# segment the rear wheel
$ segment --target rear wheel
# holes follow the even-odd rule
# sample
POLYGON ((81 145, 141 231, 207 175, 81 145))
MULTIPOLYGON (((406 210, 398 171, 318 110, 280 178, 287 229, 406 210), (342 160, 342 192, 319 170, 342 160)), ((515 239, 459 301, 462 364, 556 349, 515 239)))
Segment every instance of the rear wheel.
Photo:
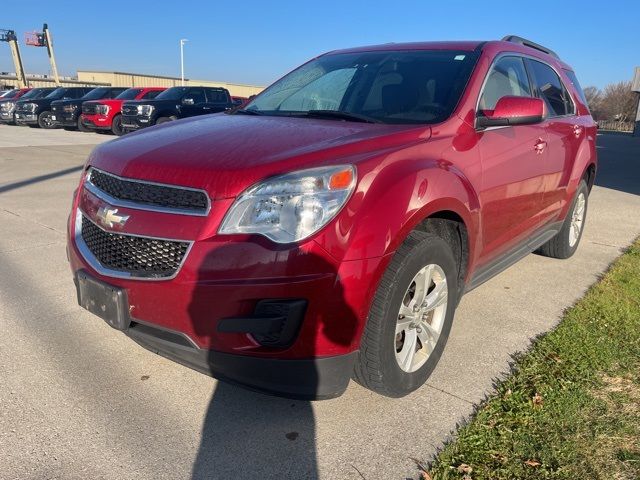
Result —
POLYGON ((119 114, 115 116, 114 117, 112 121, 111 131, 114 135, 119 136, 121 136, 126 133, 122 125, 122 119, 120 114, 119 114))
POLYGON ((42 111, 38 116, 38 126, 41 128, 46 129, 50 129, 55 128, 55 124, 52 118, 52 112, 50 111, 42 111))
POLYGON ((378 287, 361 342, 360 350, 354 372, 354 379, 363 386, 383 395, 394 397, 404 396, 423 385, 437 364, 448 338, 457 302, 458 282, 457 264, 453 251, 443 239, 431 233, 414 231, 397 251, 378 287))
POLYGON ((572 256, 577 249, 582 236, 583 231, 586 218, 589 191, 586 183, 583 179, 579 185, 571 207, 567 216, 559 233, 536 251, 536 253, 553 258, 566 259, 572 256))

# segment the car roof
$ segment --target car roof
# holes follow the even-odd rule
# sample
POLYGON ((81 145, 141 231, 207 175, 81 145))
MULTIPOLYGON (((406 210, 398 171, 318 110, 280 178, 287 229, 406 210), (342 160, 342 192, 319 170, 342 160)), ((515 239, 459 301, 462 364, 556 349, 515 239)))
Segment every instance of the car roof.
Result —
POLYGON ((571 67, 557 57, 535 48, 510 41, 498 40, 492 40, 490 41, 445 41, 423 42, 395 43, 390 43, 357 47, 353 48, 330 51, 325 55, 379 51, 392 51, 403 50, 407 51, 430 50, 443 50, 466 51, 483 50, 492 51, 498 53, 503 51, 521 53, 536 57, 549 62, 559 64, 562 68, 571 69, 571 67))

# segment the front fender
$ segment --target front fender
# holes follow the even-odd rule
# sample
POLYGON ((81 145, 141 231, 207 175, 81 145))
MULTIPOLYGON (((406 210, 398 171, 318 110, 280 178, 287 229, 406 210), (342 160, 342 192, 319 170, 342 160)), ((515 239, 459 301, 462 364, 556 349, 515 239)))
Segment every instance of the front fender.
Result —
POLYGON ((475 233, 478 229, 478 197, 471 183, 449 162, 441 160, 418 160, 414 158, 399 160, 389 158, 364 173, 359 167, 360 179, 356 192, 335 221, 330 233, 316 240, 339 261, 357 260, 383 256, 394 252, 413 229, 428 217, 436 213, 445 211, 454 213, 464 221, 469 235, 470 258, 474 258, 475 233))

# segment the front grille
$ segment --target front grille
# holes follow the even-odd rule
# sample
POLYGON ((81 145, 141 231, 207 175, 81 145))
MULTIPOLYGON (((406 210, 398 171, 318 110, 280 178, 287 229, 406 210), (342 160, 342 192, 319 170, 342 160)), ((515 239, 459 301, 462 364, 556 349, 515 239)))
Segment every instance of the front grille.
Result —
POLYGON ((209 206, 209 200, 207 195, 204 191, 172 186, 155 184, 121 178, 92 168, 89 175, 89 181, 93 186, 117 200, 135 203, 163 209, 179 211, 183 213, 206 214, 209 206))
POLYGON ((86 218, 82 216, 81 234, 83 242, 102 267, 112 270, 129 274, 134 277, 155 278, 171 277, 176 274, 188 250, 189 242, 177 241, 134 236, 109 232, 102 229, 86 218))
POLYGON ((122 106, 122 114, 135 116, 137 113, 137 106, 135 105, 126 105, 126 104, 122 106))
POLYGON ((96 114, 97 109, 97 105, 95 104, 86 103, 82 105, 82 113, 87 115, 91 115, 96 114))

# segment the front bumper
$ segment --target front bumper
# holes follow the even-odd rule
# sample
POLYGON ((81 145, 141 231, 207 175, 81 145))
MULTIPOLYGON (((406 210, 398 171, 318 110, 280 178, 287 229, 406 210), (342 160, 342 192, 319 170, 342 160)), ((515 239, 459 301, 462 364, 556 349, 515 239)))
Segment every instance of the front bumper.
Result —
POLYGON ((15 123, 18 124, 37 124, 38 120, 38 116, 36 113, 32 113, 16 112, 15 115, 15 123))
POLYGON ((1 112, 0 113, 0 122, 5 123, 15 123, 14 113, 13 111, 9 112, 5 112, 3 111, 1 112))
POLYGON ((99 115, 88 115, 82 114, 81 118, 82 123, 86 128, 94 130, 110 130, 112 126, 112 118, 107 116, 99 115))
MULTIPOLYGON (((215 377, 269 393, 308 399, 333 397, 342 393, 348 384, 378 272, 389 259, 384 257, 338 263, 313 240, 295 248, 275 245, 261 237, 207 236, 196 238, 176 276, 160 280, 119 278, 103 270, 82 252, 81 231, 77 230, 78 214, 70 217, 68 252, 72 272, 84 271, 97 280, 126 291, 130 321, 125 333, 146 348, 180 363, 215 377), (306 302, 306 308, 291 342, 284 346, 272 346, 260 340, 250 329, 225 329, 222 325, 231 318, 236 322, 254 318, 260 301, 285 301, 299 299, 306 302)), ((153 236, 155 226, 171 225, 174 232, 185 232, 204 221, 217 226, 234 199, 223 199, 213 202, 208 218, 182 217, 179 226, 174 215, 120 208, 119 214, 132 216, 127 226, 144 217, 146 226, 135 224, 137 233, 153 236)), ((89 216, 103 204, 85 190, 76 201, 89 216)))
POLYGON ((54 111, 53 114, 55 117, 53 121, 57 126, 66 127, 77 127, 78 113, 73 113, 54 111))
POLYGON ((127 130, 135 130, 153 125, 152 117, 146 117, 135 115, 125 115, 123 114, 121 118, 122 127, 127 130))

